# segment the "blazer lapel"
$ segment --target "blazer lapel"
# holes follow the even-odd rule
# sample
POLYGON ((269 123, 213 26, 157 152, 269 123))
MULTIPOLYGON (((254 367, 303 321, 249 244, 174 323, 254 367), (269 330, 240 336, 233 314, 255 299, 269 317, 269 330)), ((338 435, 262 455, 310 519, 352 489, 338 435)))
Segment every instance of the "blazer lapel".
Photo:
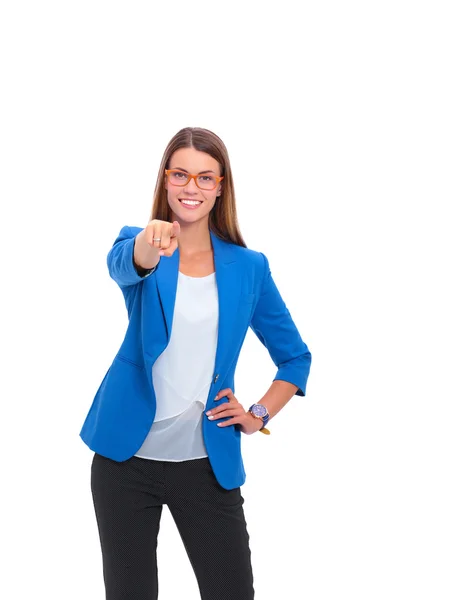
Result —
MULTIPOLYGON (((231 337, 235 330, 235 322, 237 317, 242 291, 241 271, 236 266, 236 259, 231 246, 220 239, 210 230, 211 241, 214 253, 215 275, 218 293, 219 313, 217 348, 215 363, 215 369, 218 373, 229 354, 231 337)), ((156 272, 156 281, 167 332, 167 345, 170 337, 174 312, 180 259, 178 247, 171 257, 161 258, 159 267, 156 272)))

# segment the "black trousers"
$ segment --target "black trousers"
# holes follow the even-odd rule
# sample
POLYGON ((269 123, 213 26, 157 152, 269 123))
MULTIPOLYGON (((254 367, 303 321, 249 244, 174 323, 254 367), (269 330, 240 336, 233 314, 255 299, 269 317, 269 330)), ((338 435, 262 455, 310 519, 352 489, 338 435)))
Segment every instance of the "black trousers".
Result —
POLYGON ((174 462, 144 459, 134 456, 121 463, 94 453, 91 470, 91 487, 101 546, 106 600, 158 600, 157 540, 163 504, 167 504, 178 529, 196 577, 202 600, 254 600, 253 578, 248 534, 243 508, 244 501, 239 487, 228 491, 217 482, 208 458, 174 462))

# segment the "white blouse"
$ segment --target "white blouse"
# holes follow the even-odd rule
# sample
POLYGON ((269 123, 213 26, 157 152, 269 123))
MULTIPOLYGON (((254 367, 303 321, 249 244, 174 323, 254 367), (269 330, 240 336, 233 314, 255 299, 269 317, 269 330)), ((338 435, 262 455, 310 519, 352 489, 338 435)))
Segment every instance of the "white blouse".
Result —
POLYGON ((170 341, 163 353, 159 356, 152 368, 152 376, 156 399, 156 413, 154 421, 146 438, 135 456, 150 459, 170 461, 183 461, 208 456, 203 439, 202 421, 214 370, 218 331, 218 300, 215 273, 202 277, 191 277, 179 272, 174 313, 170 341))

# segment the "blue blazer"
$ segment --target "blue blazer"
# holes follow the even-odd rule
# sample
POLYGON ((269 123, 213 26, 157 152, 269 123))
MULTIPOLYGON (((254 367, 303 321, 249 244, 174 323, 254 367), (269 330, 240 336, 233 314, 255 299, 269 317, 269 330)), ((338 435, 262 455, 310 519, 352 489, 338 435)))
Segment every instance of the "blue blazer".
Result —
MULTIPOLYGON (((97 391, 80 433, 82 440, 95 452, 119 462, 127 460, 139 450, 153 423, 156 411, 156 399, 152 378, 152 365, 170 342, 179 266, 179 249, 170 257, 162 257, 155 270, 148 277, 139 276, 133 264, 135 237, 143 228, 125 226, 121 230, 107 256, 109 274, 120 287, 125 300, 129 321, 124 339, 97 391)), ((235 394, 234 377, 240 351, 249 326, 267 349, 277 369, 274 379, 287 381, 297 386, 296 396, 304 396, 312 356, 303 341, 273 280, 267 258, 263 253, 223 241, 210 231, 214 257, 219 306, 218 339, 214 370, 207 400, 206 410, 229 400, 225 397, 218 401, 213 400, 220 390, 230 387, 235 394)), ((209 420, 203 412, 203 434, 208 456, 217 480, 222 487, 229 490, 244 484, 246 477, 241 454, 241 432, 235 425, 219 428, 216 423, 227 419, 209 420)))

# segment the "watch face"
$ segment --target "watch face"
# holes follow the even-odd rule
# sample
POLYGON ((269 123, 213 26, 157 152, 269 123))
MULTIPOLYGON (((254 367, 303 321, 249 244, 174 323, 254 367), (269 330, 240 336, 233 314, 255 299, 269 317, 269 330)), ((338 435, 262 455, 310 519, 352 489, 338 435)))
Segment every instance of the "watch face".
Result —
POLYGON ((252 407, 252 411, 255 415, 259 417, 263 417, 267 414, 267 410, 265 406, 264 405, 256 404, 256 405, 252 407))

